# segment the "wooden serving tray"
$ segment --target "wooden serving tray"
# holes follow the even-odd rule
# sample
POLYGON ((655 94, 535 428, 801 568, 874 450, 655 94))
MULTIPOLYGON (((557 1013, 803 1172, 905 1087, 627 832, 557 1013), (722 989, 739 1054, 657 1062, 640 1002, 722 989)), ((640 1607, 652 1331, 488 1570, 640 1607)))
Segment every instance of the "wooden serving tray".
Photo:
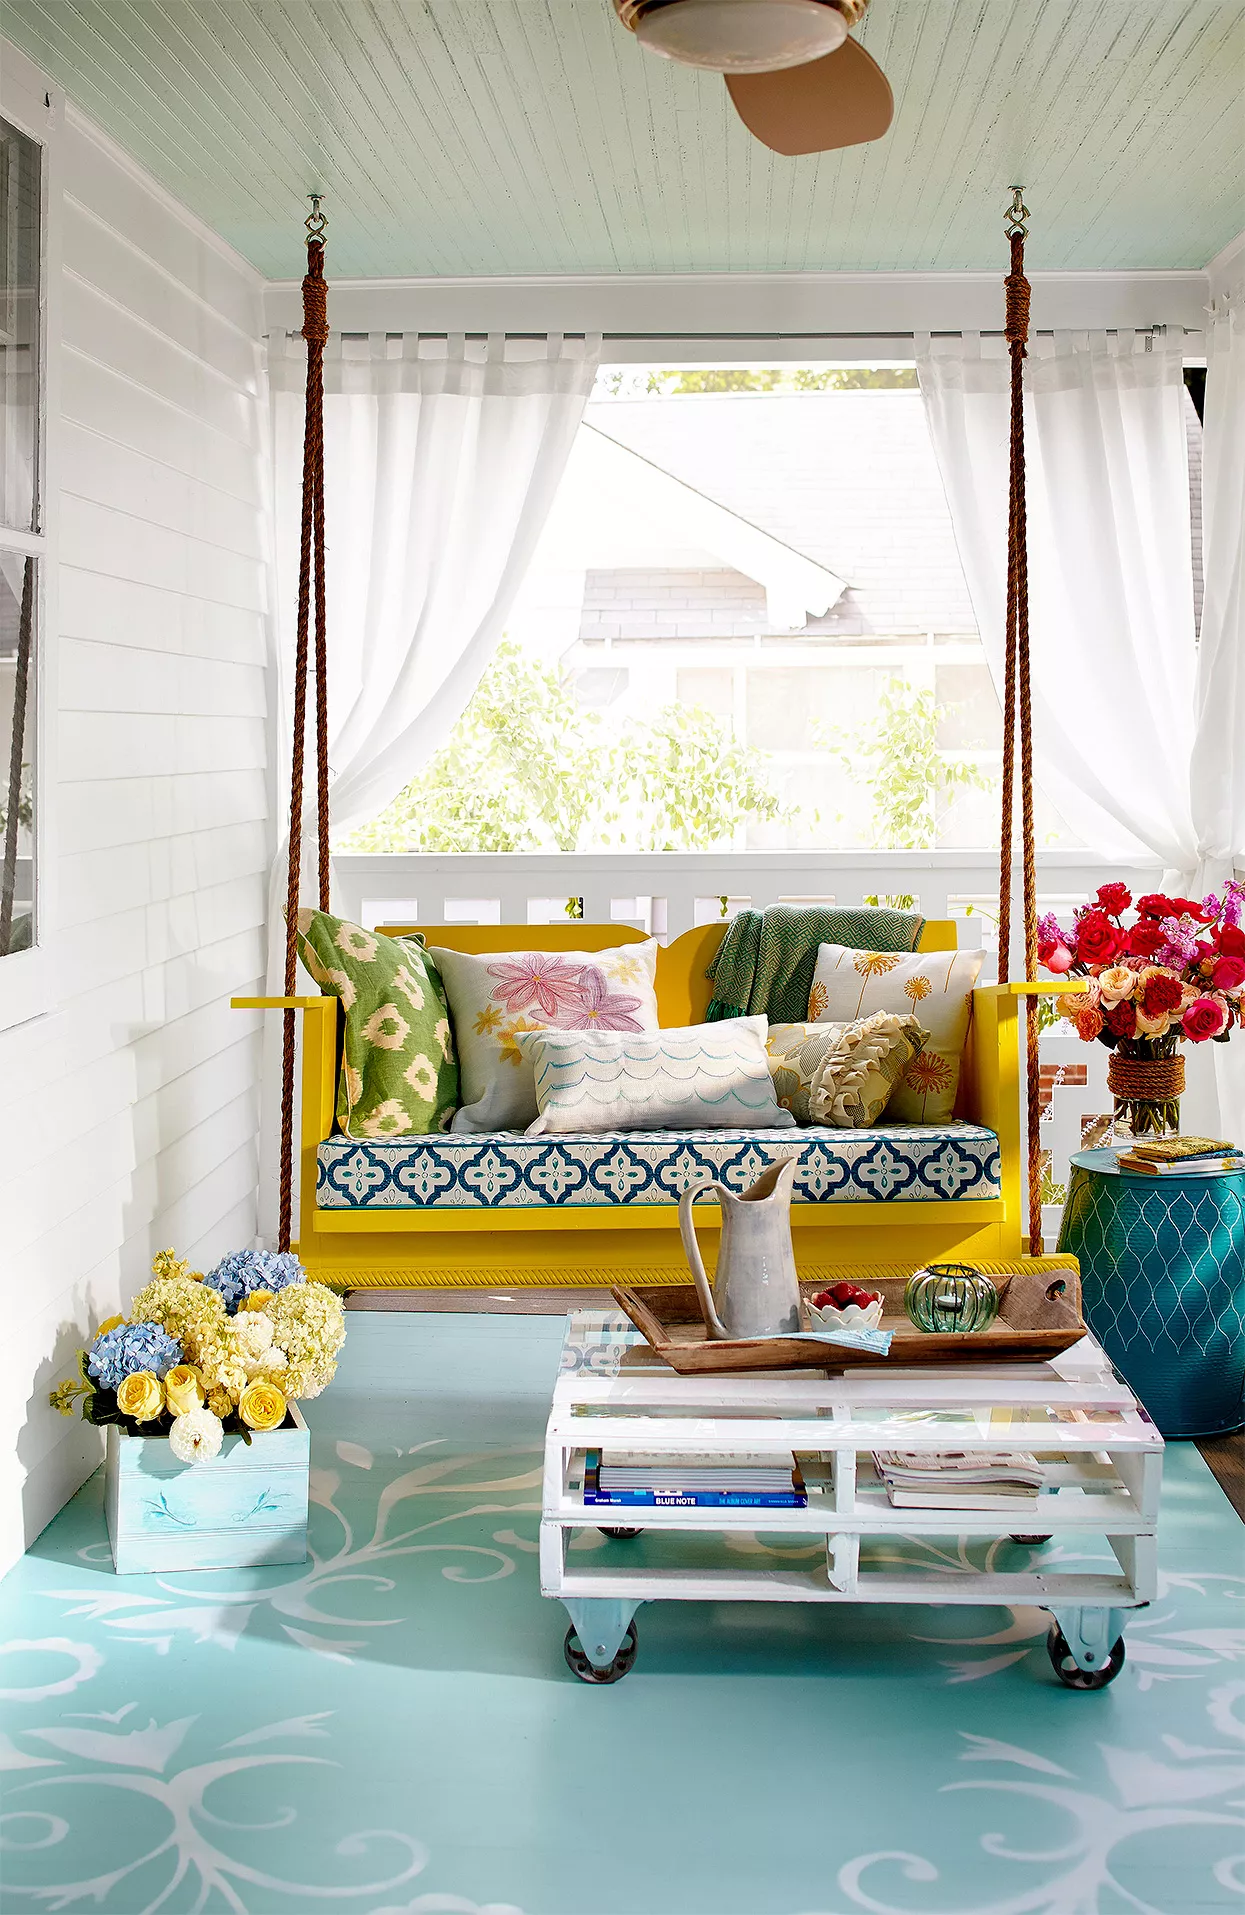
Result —
MULTIPOLYGON (((1087 1333, 1079 1307, 1079 1288, 1075 1272, 1048 1269, 994 1275, 1000 1294, 1000 1312, 990 1329, 978 1332, 924 1333, 915 1329, 903 1308, 905 1277, 867 1277, 864 1285, 885 1298, 881 1328, 894 1332, 888 1355, 786 1338, 715 1340, 707 1335, 694 1286, 614 1287, 611 1293, 660 1358, 682 1374, 810 1368, 833 1373, 850 1367, 934 1365, 1048 1359, 1067 1349, 1087 1333)), ((805 1300, 827 1286, 825 1279, 800 1284, 805 1300)))

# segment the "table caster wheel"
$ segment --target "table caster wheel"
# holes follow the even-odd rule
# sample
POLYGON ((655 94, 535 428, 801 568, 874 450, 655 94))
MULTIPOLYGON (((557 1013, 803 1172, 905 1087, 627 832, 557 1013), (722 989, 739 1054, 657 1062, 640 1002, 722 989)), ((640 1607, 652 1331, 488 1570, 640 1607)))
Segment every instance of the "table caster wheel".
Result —
POLYGON ((1015 1545, 1039 1546, 1048 1543, 1051 1539, 1050 1534, 1044 1535, 1014 1534, 1008 1539, 1015 1545))
POLYGON ((1048 1633, 1047 1648, 1052 1667, 1062 1683, 1070 1689, 1084 1691, 1101 1689, 1109 1685, 1119 1673, 1125 1662, 1125 1645, 1122 1637, 1117 1638, 1108 1659, 1100 1668, 1090 1671, 1082 1669, 1077 1663, 1058 1623, 1053 1623, 1048 1633))
POLYGON ((589 1660, 583 1650, 574 1627, 568 1629, 564 1644, 564 1654, 568 1666, 579 1679, 590 1684, 610 1684, 618 1681, 629 1672, 634 1663, 637 1651, 637 1635, 634 1622, 628 1628, 614 1660, 606 1668, 598 1669, 589 1660))
POLYGON ((638 1536, 641 1532, 640 1528, 628 1527, 607 1527, 601 1526, 600 1534, 615 1540, 628 1540, 638 1536))

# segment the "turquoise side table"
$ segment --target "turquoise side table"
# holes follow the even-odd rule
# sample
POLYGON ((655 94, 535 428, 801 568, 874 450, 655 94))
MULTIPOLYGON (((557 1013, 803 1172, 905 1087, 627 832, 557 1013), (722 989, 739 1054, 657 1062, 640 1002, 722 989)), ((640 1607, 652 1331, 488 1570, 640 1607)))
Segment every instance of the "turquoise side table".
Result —
POLYGON ((1093 1334, 1166 1437, 1189 1438, 1235 1431, 1245 1423, 1245 1174, 1152 1177, 1118 1169, 1114 1150, 1096 1149, 1075 1153, 1057 1247, 1080 1260, 1083 1311, 1093 1334))

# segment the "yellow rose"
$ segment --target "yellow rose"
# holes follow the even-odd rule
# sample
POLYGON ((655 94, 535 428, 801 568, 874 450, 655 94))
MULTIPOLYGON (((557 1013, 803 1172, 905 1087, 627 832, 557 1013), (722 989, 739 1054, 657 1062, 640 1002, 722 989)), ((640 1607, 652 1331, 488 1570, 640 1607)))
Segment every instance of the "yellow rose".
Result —
POLYGON ((207 1397, 207 1406, 216 1416, 222 1420, 231 1415, 234 1409, 234 1401, 228 1390, 218 1386, 210 1390, 207 1397))
POLYGON ((275 1430, 283 1424, 287 1411, 287 1403, 283 1392, 273 1384, 256 1379, 248 1384, 239 1401, 238 1414, 250 1428, 260 1432, 275 1430))
POLYGON ((206 1398, 201 1373, 194 1365, 182 1363, 169 1370, 164 1380, 165 1392, 168 1409, 173 1415, 180 1415, 201 1406, 206 1398))
POLYGON ((243 1311, 262 1311, 273 1301, 275 1293, 268 1290, 259 1289, 249 1295, 240 1306, 243 1311))
POLYGON ((122 1414, 140 1422, 153 1420, 160 1415, 164 1406, 164 1389, 154 1373, 144 1370, 132 1374, 123 1379, 117 1391, 117 1405, 122 1414))
POLYGON ((123 1324, 126 1320, 122 1315, 118 1314, 109 1317, 100 1324, 96 1333, 96 1338, 104 1335, 123 1324))

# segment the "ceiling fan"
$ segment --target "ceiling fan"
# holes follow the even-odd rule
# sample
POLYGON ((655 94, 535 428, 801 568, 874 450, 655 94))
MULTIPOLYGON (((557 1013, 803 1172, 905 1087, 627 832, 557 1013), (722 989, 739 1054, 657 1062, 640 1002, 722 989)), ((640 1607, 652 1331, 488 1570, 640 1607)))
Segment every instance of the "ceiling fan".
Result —
POLYGON ((893 114, 893 94, 883 71, 848 31, 862 20, 870 0, 612 0, 620 20, 648 50, 678 62, 723 73, 736 111, 754 136, 776 152, 789 156, 824 151, 877 139, 888 130, 893 114))

